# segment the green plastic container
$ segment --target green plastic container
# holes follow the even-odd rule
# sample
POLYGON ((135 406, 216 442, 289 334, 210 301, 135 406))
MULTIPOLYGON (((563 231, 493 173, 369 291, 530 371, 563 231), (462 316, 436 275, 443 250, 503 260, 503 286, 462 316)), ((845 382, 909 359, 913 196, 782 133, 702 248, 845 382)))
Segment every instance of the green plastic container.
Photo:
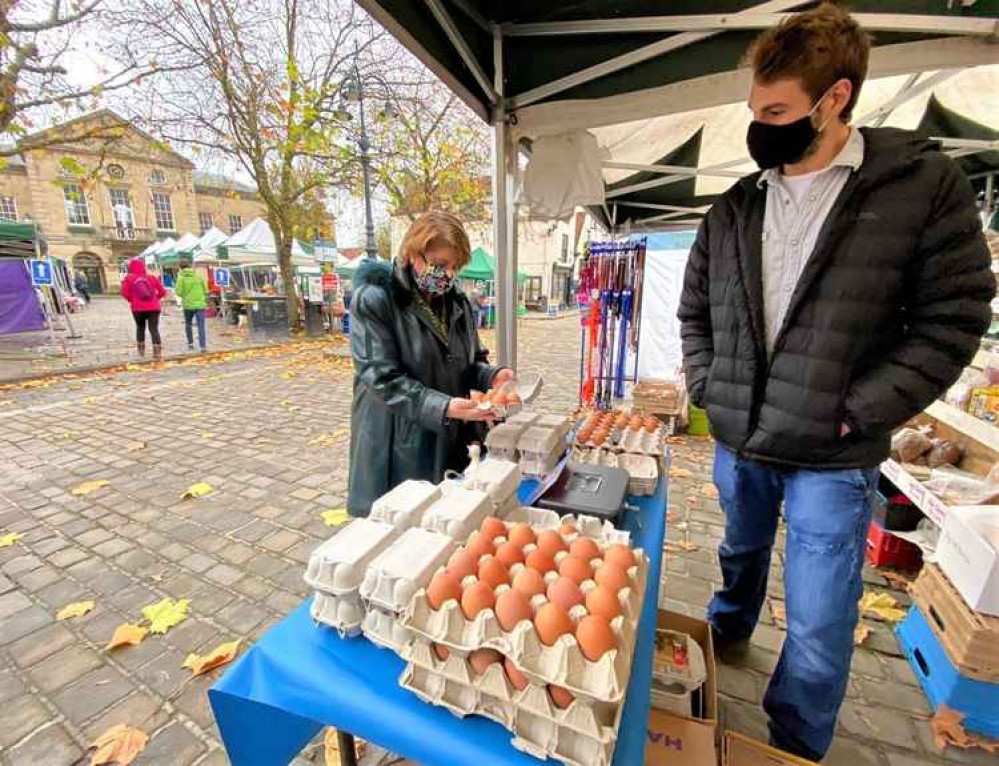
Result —
POLYGON ((688 410, 688 432, 690 435, 703 436, 709 434, 709 424, 706 411, 693 405, 689 405, 688 410))

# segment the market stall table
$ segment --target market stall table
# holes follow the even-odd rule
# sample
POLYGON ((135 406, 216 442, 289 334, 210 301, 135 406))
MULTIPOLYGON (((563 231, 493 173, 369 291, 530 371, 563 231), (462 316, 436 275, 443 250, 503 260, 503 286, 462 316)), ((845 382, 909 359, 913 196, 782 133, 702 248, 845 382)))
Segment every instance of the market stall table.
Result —
MULTIPOLYGON (((427 704, 397 684, 406 662, 396 654, 376 646, 363 637, 343 639, 332 629, 316 626, 309 613, 311 597, 250 648, 207 693, 228 755, 234 766, 274 766, 287 764, 326 724, 358 736, 426 766, 462 764, 481 766, 527 766, 541 762, 511 746, 512 734, 497 723, 477 715, 459 719, 445 709, 427 704)), ((638 630, 634 659, 613 762, 617 766, 642 764, 649 707, 653 651, 666 516, 668 480, 662 477, 652 497, 630 497, 627 502, 637 509, 626 512, 625 528, 632 532, 633 545, 644 549, 650 558, 645 599, 638 630)), ((521 504, 532 505, 542 491, 536 480, 524 480, 519 491, 521 504)))

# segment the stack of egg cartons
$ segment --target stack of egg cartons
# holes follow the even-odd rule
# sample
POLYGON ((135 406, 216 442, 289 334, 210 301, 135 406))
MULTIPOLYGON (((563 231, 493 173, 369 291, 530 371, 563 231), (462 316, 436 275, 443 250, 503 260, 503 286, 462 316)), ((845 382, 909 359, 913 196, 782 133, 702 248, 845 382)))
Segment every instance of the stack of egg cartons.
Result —
MULTIPOLYGON (((539 425, 528 427, 522 434, 518 442, 518 448, 520 455, 520 466, 523 473, 532 476, 542 476, 553 470, 565 453, 566 447, 566 435, 568 431, 568 420, 564 428, 539 425)), ((539 417, 538 422, 543 419, 539 417)), ((548 418, 553 416, 543 416, 548 418)))
POLYGON ((502 423, 491 428, 486 437, 485 444, 491 458, 514 462, 518 460, 518 444, 520 437, 527 426, 511 423, 502 423))
POLYGON ((482 491, 488 494, 492 505, 492 515, 503 518, 519 507, 518 491, 522 478, 522 471, 516 462, 490 457, 469 467, 464 474, 464 486, 469 489, 482 491))
POLYGON ((609 766, 613 756, 633 654, 636 631, 645 590, 648 562, 642 551, 627 547, 628 535, 584 516, 570 524, 553 512, 522 508, 502 522, 491 518, 434 575, 428 587, 415 593, 404 615, 403 624, 415 634, 402 653, 408 664, 399 682, 426 701, 445 707, 457 716, 479 714, 499 722, 513 733, 512 745, 535 756, 583 766, 609 766), (598 532, 597 538, 579 534, 582 529, 598 532))

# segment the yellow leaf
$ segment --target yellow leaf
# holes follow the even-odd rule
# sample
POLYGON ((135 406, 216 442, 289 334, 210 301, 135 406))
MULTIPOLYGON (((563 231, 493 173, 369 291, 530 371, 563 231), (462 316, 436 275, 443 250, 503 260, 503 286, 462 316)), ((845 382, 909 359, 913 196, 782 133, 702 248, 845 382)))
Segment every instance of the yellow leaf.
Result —
POLYGON ((12 546, 16 542, 20 540, 22 536, 17 533, 9 533, 4 535, 0 536, 0 547, 7 547, 12 546))
POLYGON ((214 439, 216 435, 212 432, 203 432, 201 435, 203 439, 214 439))
POLYGON ((872 615, 888 622, 898 622, 904 619, 906 615, 906 611, 898 607, 898 603, 893 597, 886 593, 876 593, 868 591, 864 593, 859 603, 861 614, 872 615))
POLYGON ((131 452, 140 451, 146 449, 149 445, 145 442, 137 442, 130 447, 129 447, 128 451, 131 452))
POLYGON ((73 431, 69 431, 62 433, 60 438, 67 440, 74 440, 79 434, 73 431))
POLYGON ((669 477, 674 478, 693 478, 693 473, 691 470, 682 468, 671 468, 668 472, 669 477))
POLYGON ((203 417, 203 414, 200 412, 193 412, 195 413, 191 413, 190 417, 193 419, 199 419, 203 417))
POLYGON ((14 400, 0 400, 0 406, 10 406, 14 404, 14 400))
POLYGON ((859 622, 854 632, 854 646, 861 646, 871 632, 871 628, 859 622))
POLYGON ((92 599, 88 601, 76 602, 66 605, 56 615, 56 620, 64 620, 85 615, 95 607, 95 603, 92 599))
POLYGON ((237 640, 221 644, 207 655, 203 656, 193 653, 189 654, 181 666, 191 669, 194 676, 201 675, 223 665, 230 663, 237 655, 241 640, 237 640))
POLYGON ((710 499, 718 499, 719 495, 717 488, 713 484, 705 483, 701 485, 700 493, 703 496, 710 499))
POLYGON ((173 627, 187 619, 187 611, 190 603, 189 599, 181 599, 176 601, 168 597, 158 602, 147 606, 142 609, 142 616, 150 622, 150 632, 154 634, 163 634, 173 627))
POLYGON ((112 650, 127 645, 139 645, 149 632, 147 628, 137 625, 129 623, 125 623, 117 627, 105 650, 112 650))
POLYGON ((101 479, 102 480, 92 480, 84 482, 71 490, 71 495, 78 497, 83 497, 87 495, 91 492, 104 487, 108 485, 109 481, 101 479))
POLYGON ((113 764, 120 766, 128 766, 144 748, 148 742, 148 737, 141 729, 120 724, 107 730, 91 744, 91 748, 97 748, 91 757, 90 766, 102 766, 113 764))
POLYGON ((98 400, 97 399, 96 397, 86 397, 83 401, 84 406, 85 405, 92 405, 96 404, 98 400))
POLYGON ((196 498, 205 496, 213 492, 213 487, 209 484, 205 482, 198 482, 190 487, 187 491, 182 494, 181 499, 184 500, 196 498))
POLYGON ((345 507, 328 510, 321 513, 321 516, 326 525, 332 527, 336 527, 343 524, 349 519, 349 515, 345 507))

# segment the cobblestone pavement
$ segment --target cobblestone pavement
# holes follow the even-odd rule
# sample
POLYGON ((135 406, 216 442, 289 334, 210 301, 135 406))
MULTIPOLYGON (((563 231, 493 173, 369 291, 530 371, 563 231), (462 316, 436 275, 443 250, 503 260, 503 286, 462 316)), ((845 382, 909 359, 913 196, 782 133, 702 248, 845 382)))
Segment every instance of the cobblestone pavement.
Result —
MULTIPOLYGON (((144 729, 152 738, 136 764, 225 764, 205 693, 221 670, 194 679, 181 664, 190 651, 204 652, 236 637, 252 642, 303 600, 307 590, 300 576, 310 551, 329 534, 319 513, 343 505, 347 471, 347 434, 351 379, 342 345, 326 342, 231 352, 71 380, 45 380, 22 387, 0 386, 0 534, 19 533, 20 540, 0 552, 0 761, 6 766, 62 766, 79 762, 89 742, 111 725, 124 722, 144 729), (102 650, 117 625, 139 619, 142 607, 166 596, 191 599, 191 617, 164 635, 112 652, 102 650), (68 603, 93 599, 97 606, 87 615, 59 622, 54 615, 68 603), (215 489, 206 497, 181 501, 186 488, 203 480, 215 489), (108 484, 81 497, 71 491, 90 479, 108 484)), ((858 654, 838 737, 828 764, 912 766, 940 761, 929 738, 927 706, 887 627, 878 625, 858 654)), ((675 467, 690 471, 673 479, 670 540, 691 549, 668 555, 663 604, 699 616, 719 575, 713 552, 723 529, 720 511, 704 485, 710 480, 710 443, 692 438, 677 446, 675 467)), ((548 382, 540 406, 559 412, 574 409, 578 358, 578 320, 524 322, 522 326, 522 369, 542 370, 548 382)), ((783 635, 776 611, 765 614, 746 665, 720 667, 726 725, 760 736, 764 721, 758 703, 783 635)), ((956 761, 986 763, 985 757, 949 753, 956 761)), ((780 603, 780 580, 771 580, 771 604, 780 603)), ((873 586, 886 585, 878 574, 868 574, 873 586)))

